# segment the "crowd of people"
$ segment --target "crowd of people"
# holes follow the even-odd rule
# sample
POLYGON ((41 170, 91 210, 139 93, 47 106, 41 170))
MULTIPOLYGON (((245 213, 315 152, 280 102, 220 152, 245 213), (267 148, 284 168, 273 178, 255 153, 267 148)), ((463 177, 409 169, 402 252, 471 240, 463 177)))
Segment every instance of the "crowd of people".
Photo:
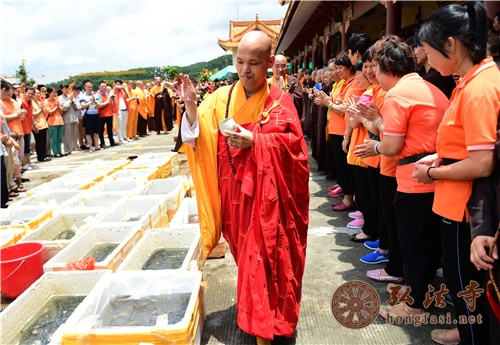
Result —
MULTIPOLYGON (((286 316, 273 311, 278 304, 271 296, 289 282, 289 276, 273 281, 273 276, 292 263, 303 263, 298 253, 306 247, 299 242, 287 243, 284 258, 296 257, 276 263, 270 253, 282 247, 269 244, 261 237, 263 233, 282 242, 281 222, 269 222, 279 211, 272 212, 256 201, 265 188, 264 202, 275 195, 264 175, 269 174, 273 186, 283 177, 273 178, 276 168, 266 170, 267 152, 272 147, 281 147, 283 152, 269 157, 286 157, 292 147, 299 149, 300 145, 290 142, 286 145, 279 140, 282 131, 294 138, 294 125, 300 121, 304 138, 308 139, 319 171, 338 183, 324 192, 340 199, 332 204, 332 212, 348 211, 353 220, 346 226, 362 231, 351 236, 351 241, 363 244, 370 251, 359 259, 366 264, 385 264, 383 268, 367 270, 366 275, 370 280, 386 283, 388 293, 397 295, 397 303, 382 305, 378 313, 385 319, 423 320, 430 305, 428 299, 435 276, 443 272, 446 289, 442 293, 453 306, 456 320, 481 318, 482 322, 458 322, 455 329, 435 329, 430 336, 439 344, 497 344, 499 321, 484 293, 476 297, 473 305, 465 296, 474 286, 485 286, 486 272, 498 258, 497 249, 490 255, 499 218, 496 212, 495 177, 482 184, 476 182, 492 174, 495 163, 495 147, 500 106, 499 37, 498 13, 491 26, 483 3, 471 2, 464 5, 449 5, 437 10, 406 42, 396 36, 386 36, 374 42, 364 33, 352 33, 347 43, 347 50, 331 59, 326 67, 312 71, 299 69, 297 74, 287 75, 289 67, 285 56, 273 55, 269 62, 273 75, 267 79, 267 88, 262 85, 261 72, 246 64, 253 54, 238 51, 237 68, 240 80, 235 89, 242 87, 255 114, 248 113, 241 99, 232 103, 232 87, 223 88, 199 107, 189 106, 183 136, 197 150, 189 157, 191 170, 200 172, 194 182, 206 194, 197 204, 209 221, 205 233, 207 250, 211 249, 219 235, 209 229, 221 229, 238 264, 238 324, 241 329, 256 336, 258 344, 266 344, 276 336, 290 336, 297 322, 296 309, 300 303, 300 287, 295 291, 293 312, 286 316), (296 113, 297 118, 283 120, 292 127, 270 129, 266 124, 277 101, 272 102, 276 89, 288 94, 288 110, 296 113), (214 136, 214 122, 233 116, 236 124, 233 130, 214 136), (267 89, 269 99, 254 97, 267 89), (256 276, 270 285, 255 284, 256 276), (489 201, 489 217, 482 208, 489 201), (292 328, 280 328, 285 319, 292 328), (257 163, 255 176, 250 162, 257 163), (255 319, 268 321, 264 324, 255 324, 255 319), (262 260, 262 264, 255 265, 252 259, 262 260), (258 213, 261 219, 255 224, 254 219, 258 213), (269 138, 268 130, 277 137, 269 138)), ((284 224, 294 224, 304 205, 297 198, 290 214, 281 215, 284 224)), ((277 201, 287 205, 286 194, 294 192, 293 185, 282 185, 277 201)), ((300 285, 302 264, 291 274, 300 285)), ((283 174, 292 166, 277 160, 278 166, 283 174)), ((191 86, 186 80, 181 83, 188 94, 191 86)), ((294 152, 296 160, 301 152, 294 152)))
POLYGON ((457 320, 464 316, 483 316, 483 323, 458 323, 457 328, 445 330, 437 329, 431 333, 432 339, 441 344, 500 344, 498 329, 499 315, 495 316, 483 292, 472 308, 462 294, 475 283, 483 287, 487 279, 485 273, 498 259, 498 249, 490 256, 487 250, 494 247, 494 235, 498 227, 495 190, 498 173, 483 183, 478 183, 493 174, 495 163, 495 147, 500 106, 500 25, 498 12, 493 22, 489 21, 483 3, 471 2, 463 6, 449 5, 435 11, 406 42, 396 36, 386 36, 374 42, 364 33, 352 33, 347 43, 347 50, 328 61, 328 67, 312 71, 302 69, 297 72, 302 80, 305 104, 301 118, 304 132, 311 140, 312 156, 317 161, 318 171, 339 182, 324 192, 338 200, 331 205, 334 212, 349 211, 350 220, 346 227, 362 230, 350 237, 351 241, 362 243, 370 251, 359 259, 366 264, 384 264, 383 268, 367 270, 366 276, 375 281, 386 283, 388 292, 397 291, 400 304, 381 306, 380 315, 385 318, 408 317, 416 319, 422 317, 429 306, 426 302, 434 276, 442 270, 448 293, 446 297, 453 306, 457 320))
MULTIPOLYGON (((57 89, 36 84, 31 86, 12 84, 5 80, 1 79, 1 92, 0 113, 2 124, 2 198, 1 207, 6 208, 8 202, 26 190, 23 184, 26 179, 21 175, 25 171, 38 168, 37 164, 31 161, 32 152, 36 153, 36 158, 39 163, 66 156, 76 151, 92 152, 134 141, 151 134, 170 133, 173 129, 173 123, 180 120, 184 105, 183 101, 172 88, 172 84, 157 77, 153 82, 129 81, 125 84, 118 78, 111 86, 102 80, 96 88, 89 79, 81 85, 71 84, 62 84, 57 89)), ((179 136, 173 151, 180 150, 182 142, 179 136)))

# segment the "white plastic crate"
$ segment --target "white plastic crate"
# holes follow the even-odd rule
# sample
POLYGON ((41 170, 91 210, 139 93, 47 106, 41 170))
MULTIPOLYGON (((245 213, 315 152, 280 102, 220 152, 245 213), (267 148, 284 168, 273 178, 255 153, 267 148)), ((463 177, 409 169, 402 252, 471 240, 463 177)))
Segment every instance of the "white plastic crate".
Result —
POLYGON ((22 227, 18 228, 6 229, 0 230, 0 248, 2 248, 15 244, 25 235, 27 231, 25 227, 22 227))
POLYGON ((167 211, 169 221, 173 218, 190 187, 186 176, 180 176, 178 177, 171 177, 164 179, 160 179, 149 181, 137 195, 165 195, 167 199, 166 202, 167 211))
POLYGON ((148 229, 165 227, 168 223, 166 204, 166 196, 162 195, 154 195, 150 196, 135 196, 134 198, 124 199, 106 212, 98 221, 98 223, 125 223, 134 222, 139 224, 140 228, 144 231, 148 229))
POLYGON ((143 158, 148 159, 167 159, 171 162, 173 166, 177 166, 178 168, 179 162, 178 153, 176 152, 162 152, 160 153, 147 153, 142 156, 143 158))
POLYGON ((33 241, 44 243, 44 262, 48 261, 63 249, 70 243, 87 230, 96 222, 96 213, 92 210, 72 209, 65 209, 55 213, 53 218, 42 224, 36 229, 26 234, 21 240, 30 242, 33 241), (67 239, 57 237, 62 237, 64 231, 74 231, 74 236, 67 239))
POLYGON ((90 192, 97 196, 103 193, 114 193, 119 194, 126 195, 130 197, 136 195, 138 191, 142 189, 145 184, 146 184, 147 180, 132 179, 128 180, 110 180, 100 182, 94 185, 89 191, 90 192))
POLYGON ((104 181, 123 180, 130 180, 139 179, 149 181, 158 178, 158 169, 155 167, 149 167, 141 169, 126 169, 128 168, 118 170, 113 173, 105 178, 104 181))
MULTIPOLYGON (((164 170, 159 173, 163 175, 159 178, 164 178, 170 176, 174 176, 179 170, 179 160, 178 156, 179 156, 177 152, 162 152, 160 153, 147 153, 138 158, 144 160, 165 160, 169 162, 164 166, 164 170)), ((140 163, 135 163, 138 164, 140 163)))
POLYGON ((32 230, 36 228, 46 220, 52 217, 52 210, 50 206, 46 205, 36 205, 34 206, 22 206, 15 208, 0 209, 0 230, 15 228, 20 228, 24 227, 32 230))
POLYGON ((89 178, 82 178, 80 179, 65 180, 55 181, 53 180, 49 182, 40 185, 32 189, 27 190, 26 195, 31 196, 43 191, 70 190, 84 190, 89 188, 94 185, 94 181, 89 178))
POLYGON ((177 212, 172 219, 169 225, 171 227, 199 227, 198 211, 196 197, 191 197, 189 198, 185 198, 181 203, 177 212))
MULTIPOLYGON (((72 296, 81 296, 88 295, 100 280, 110 275, 112 271, 106 270, 101 270, 97 271, 50 272, 44 274, 14 301, 7 306, 0 314, 1 326, 2 331, 0 337, 0 344, 9 344, 20 343, 14 340, 19 334, 29 323, 31 319, 41 312, 42 308, 50 298, 72 296)), ((62 330, 63 326, 60 326, 53 334, 51 338, 50 345, 61 344, 62 330)))
POLYGON ((110 207, 112 207, 116 205, 129 196, 127 192, 118 193, 114 192, 102 192, 96 194, 94 191, 90 190, 82 193, 68 201, 60 210, 69 209, 81 209, 85 211, 91 209, 98 213, 104 213, 108 211, 110 207))
POLYGON ((159 250, 178 249, 187 250, 180 267, 170 269, 183 271, 188 270, 201 270, 203 265, 199 226, 198 228, 190 227, 192 228, 172 228, 152 229, 146 233, 128 255, 120 266, 117 271, 127 271, 142 270, 144 265, 154 253, 159 250))
POLYGON ((80 170, 93 170, 100 169, 98 170, 104 169, 102 170, 110 169, 114 171, 122 168, 130 163, 130 161, 126 159, 117 159, 107 160, 95 159, 93 160, 88 162, 82 166, 81 165, 80 170))
POLYGON ((115 171, 115 168, 107 167, 109 168, 96 169, 90 170, 92 169, 81 169, 77 171, 73 171, 60 177, 53 180, 54 181, 74 180, 85 179, 89 179, 94 182, 99 182, 103 180, 108 175, 115 171))
POLYGON ((126 167, 129 169, 142 169, 150 167, 153 167, 157 169, 157 178, 165 178, 171 174, 172 167, 172 163, 167 159, 158 158, 156 159, 148 159, 143 157, 139 157, 132 162, 126 167))
POLYGON ((113 224, 102 224, 102 226, 94 225, 84 233, 73 241, 47 262, 43 266, 45 272, 54 271, 64 271, 67 263, 80 260, 90 254, 97 245, 102 244, 117 244, 116 248, 103 260, 95 262, 95 269, 110 269, 114 271, 122 262, 134 245, 138 242, 142 235, 141 229, 134 223, 127 224, 119 223, 113 224))
POLYGON ((46 191, 41 191, 25 198, 19 200, 9 206, 13 208, 16 207, 23 206, 46 205, 50 205, 54 208, 57 208, 59 206, 63 207, 66 202, 83 191, 78 190, 60 190, 50 191, 46 191))
POLYGON ((68 345, 85 344, 89 345, 100 344, 117 344, 134 345, 142 343, 153 344, 199 344, 205 316, 203 289, 201 285, 201 272, 189 271, 182 272, 162 270, 164 271, 131 271, 117 272, 106 279, 101 280, 82 305, 73 314, 66 323, 63 332, 63 344, 68 345), (168 322, 168 314, 159 315, 156 319, 156 324, 152 326, 123 326, 103 327, 99 318, 109 307, 111 302, 123 296, 128 296, 132 299, 159 298, 157 297, 173 294, 187 294, 189 298, 186 309, 180 321, 172 324, 168 322))

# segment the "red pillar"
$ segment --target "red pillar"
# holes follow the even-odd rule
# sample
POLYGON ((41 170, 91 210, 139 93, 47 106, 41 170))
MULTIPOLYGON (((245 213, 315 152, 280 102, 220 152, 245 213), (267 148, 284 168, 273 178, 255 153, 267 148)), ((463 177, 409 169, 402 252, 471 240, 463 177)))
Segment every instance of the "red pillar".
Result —
POLYGON ((484 1, 484 4, 487 10, 487 12, 488 18, 490 18, 493 22, 494 16, 495 18, 496 13, 500 11, 500 1, 484 1))
POLYGON ((401 31, 401 26, 402 6, 402 2, 399 1, 395 3, 392 1, 387 1, 386 4, 387 13, 386 22, 386 35, 399 35, 401 31))
POLYGON ((347 50, 347 43, 348 39, 347 34, 347 29, 345 23, 343 22, 341 26, 341 46, 342 52, 348 51, 347 50))

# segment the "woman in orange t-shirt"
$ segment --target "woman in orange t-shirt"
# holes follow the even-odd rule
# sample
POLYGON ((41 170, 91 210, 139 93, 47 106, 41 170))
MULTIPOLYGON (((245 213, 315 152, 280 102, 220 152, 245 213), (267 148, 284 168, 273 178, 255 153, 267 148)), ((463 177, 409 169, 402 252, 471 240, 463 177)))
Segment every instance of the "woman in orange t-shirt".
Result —
POLYGON ((374 149, 376 153, 398 159, 396 177, 398 185, 394 200, 403 261, 404 277, 408 287, 407 292, 408 298, 393 306, 385 305, 381 306, 380 313, 384 318, 410 315, 416 318, 423 318, 426 294, 441 260, 440 248, 440 238, 435 236, 439 229, 439 217, 431 211, 434 197, 434 185, 421 185, 411 178, 414 163, 430 152, 435 152, 437 130, 449 100, 437 87, 422 79, 415 71, 416 67, 412 48, 395 36, 388 36, 376 42, 371 50, 373 60, 377 67, 376 76, 383 89, 387 91, 382 108, 383 118, 377 119, 376 124, 383 134, 383 140, 375 144, 374 149))
MULTIPOLYGON (((473 282, 482 285, 484 276, 482 271, 491 267, 497 257, 488 255, 488 248, 493 245, 493 237, 498 225, 498 219, 492 225, 484 219, 480 219, 490 233, 472 234, 467 204, 472 194, 474 180, 487 177, 492 173, 495 165, 495 144, 497 140, 497 126, 500 107, 500 72, 491 57, 486 57, 487 21, 486 9, 481 2, 470 2, 463 6, 451 5, 441 8, 433 13, 420 29, 418 35, 430 63, 444 76, 456 74, 461 77, 452 95, 438 133, 437 142, 437 154, 429 157, 415 165, 413 177, 425 185, 435 181, 436 186, 433 210, 442 217, 441 230, 444 274, 445 282, 453 301, 456 319, 482 316, 482 323, 457 324, 461 344, 500 344, 499 320, 491 315, 489 329, 487 304, 484 293, 474 300, 474 308, 469 306, 466 299, 459 296, 473 282)), ((488 205, 482 204, 472 205, 471 211, 482 210, 488 205)), ((450 337, 450 333, 445 333, 445 337, 450 337)), ((435 338, 435 333, 430 335, 435 338)))
POLYGON ((329 128, 333 128, 333 134, 330 135, 330 143, 332 146, 333 158, 340 188, 336 191, 330 192, 329 195, 334 196, 343 194, 343 200, 332 204, 332 211, 339 211, 352 210, 356 208, 354 202, 354 184, 352 175, 347 160, 347 147, 351 137, 344 137, 346 127, 345 114, 347 106, 344 102, 351 97, 356 86, 354 79, 354 74, 353 67, 347 53, 341 53, 335 59, 335 63, 339 77, 345 80, 335 100, 327 105, 331 109, 329 123, 329 128))
MULTIPOLYGON (((357 146, 363 144, 368 132, 362 123, 363 118, 358 116, 355 108, 356 102, 371 102, 373 85, 363 73, 367 69, 367 65, 360 59, 354 64, 355 76, 357 88, 365 90, 359 98, 350 98, 347 102, 346 116, 349 120, 350 140, 348 148, 347 161, 351 170, 355 185, 356 197, 356 201, 358 208, 362 215, 362 218, 357 218, 347 224, 347 228, 355 228, 362 229, 362 233, 359 234, 358 239, 370 238, 374 241, 378 238, 379 228, 379 213, 377 209, 379 202, 375 202, 372 196, 369 177, 368 166, 361 158, 354 154, 357 146)), ((382 255, 372 258, 376 261, 388 260, 384 256, 388 253, 383 253, 382 255)), ((371 259, 364 256, 360 260, 365 263, 372 264, 371 259)))
POLYGON ((64 129, 64 124, 62 116, 62 108, 58 100, 58 95, 56 90, 48 86, 47 90, 48 98, 46 98, 43 104, 43 108, 46 120, 49 127, 48 130, 49 132, 50 142, 54 157, 62 157, 62 153, 61 146, 63 137, 64 129))
POLYGON ((41 95, 41 91, 36 89, 32 104, 33 102, 33 133, 35 140, 35 149, 37 156, 38 163, 39 162, 51 161, 51 157, 47 157, 47 137, 48 127, 43 110, 42 102, 40 101, 41 95))

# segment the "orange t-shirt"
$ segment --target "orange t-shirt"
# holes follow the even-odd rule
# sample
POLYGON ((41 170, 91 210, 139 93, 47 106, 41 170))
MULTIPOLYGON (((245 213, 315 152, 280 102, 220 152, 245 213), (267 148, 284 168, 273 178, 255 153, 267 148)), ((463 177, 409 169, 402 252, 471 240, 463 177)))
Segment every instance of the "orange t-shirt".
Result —
MULTIPOLYGON (((11 99, 6 99, 1 101, 2 105, 2 110, 5 115, 10 115, 18 113, 19 109, 19 105, 18 104, 15 100, 11 99)), ((10 130, 10 131, 14 131, 20 135, 24 135, 24 130, 23 132, 22 124, 20 118, 17 118, 7 121, 8 126, 10 130)))
POLYGON ((52 114, 50 114, 50 111, 56 107, 59 103, 57 98, 52 100, 50 98, 46 98, 43 104, 43 108, 46 119, 48 126, 55 126, 64 125, 64 124, 61 112, 59 108, 52 114))
MULTIPOLYGON (((437 152, 439 157, 460 160, 467 158, 469 151, 484 150, 494 150, 494 146, 497 139, 497 124, 500 107, 500 72, 490 56, 472 68, 459 82, 452 94, 449 105, 439 128, 437 143, 437 152)), ((466 206, 472 192, 472 181, 446 180, 436 180, 436 186, 433 211, 443 217, 459 222, 463 220, 464 214, 469 222, 469 216, 466 206)))
MULTIPOLYGON (((348 164, 355 165, 363 167, 369 167, 366 163, 362 158, 355 155, 354 152, 356 150, 356 146, 364 143, 365 139, 369 138, 368 134, 368 130, 363 126, 359 126, 361 127, 353 128, 352 130, 348 153, 347 156, 347 160, 348 164)), ((373 84, 365 90, 362 95, 368 97, 373 98, 373 89, 374 85, 373 84)), ((377 155, 373 157, 378 157, 377 155)))
POLYGON ((353 165, 364 167, 368 167, 368 165, 359 157, 354 154, 357 145, 363 144, 368 132, 364 125, 357 128, 353 128, 347 156, 347 160, 348 164, 353 165))
MULTIPOLYGON (((404 142, 400 151, 394 158, 399 159, 422 153, 433 153, 436 149, 437 130, 448 104, 448 99, 437 87, 421 78, 417 73, 411 73, 402 77, 393 88, 388 91, 384 100, 382 112, 384 116, 384 137, 393 136, 404 137, 404 142)), ((423 184, 418 182, 411 177, 414 170, 413 164, 397 165, 396 176, 398 184, 398 191, 406 193, 425 193, 434 191, 434 184, 423 184)))
MULTIPOLYGON (((34 122, 39 130, 48 128, 48 124, 47 123, 44 115, 43 110, 40 112, 36 114, 38 115, 34 115, 34 122)), ((33 110, 34 113, 41 109, 40 101, 32 100, 33 110)))
POLYGON ((30 134, 32 129, 33 123, 33 101, 28 102, 26 95, 22 95, 22 108, 26 110, 27 111, 25 115, 24 120, 21 121, 23 129, 24 135, 29 134, 30 134))
MULTIPOLYGON (((387 157, 382 155, 374 156, 379 158, 380 174, 385 176, 392 177, 396 177, 396 173, 398 162, 396 158, 392 157, 387 157)), ((379 84, 378 86, 374 88, 373 93, 373 102, 377 107, 381 111, 382 111, 384 99, 385 99, 386 91, 385 92, 379 84)), ((383 141, 383 134, 380 132, 379 136, 383 141)), ((381 112, 382 117, 385 116, 381 112)))
MULTIPOLYGON (((329 126, 328 130, 330 134, 344 136, 346 127, 346 124, 344 118, 344 114, 340 114, 332 110, 330 113, 329 126)), ((354 75, 343 83, 336 97, 333 101, 337 101, 341 103, 346 99, 346 95, 353 92, 349 90, 355 87, 354 75)))

